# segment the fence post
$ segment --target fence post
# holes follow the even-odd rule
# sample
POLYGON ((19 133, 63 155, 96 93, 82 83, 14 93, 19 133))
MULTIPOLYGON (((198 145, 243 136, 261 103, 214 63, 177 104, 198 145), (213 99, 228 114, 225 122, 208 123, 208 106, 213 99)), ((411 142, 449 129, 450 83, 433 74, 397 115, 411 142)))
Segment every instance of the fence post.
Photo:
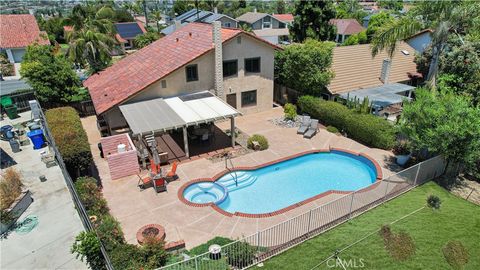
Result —
POLYGON ((349 215, 349 219, 351 219, 352 209, 353 205, 354 197, 355 192, 350 193, 352 194, 352 196, 350 206, 349 215))
POLYGON ((308 225, 307 230, 307 234, 310 233, 311 223, 312 209, 309 210, 308 225))
POLYGON ((195 265, 195 269, 198 270, 198 266, 197 259, 198 256, 195 256, 194 259, 195 265))
POLYGON ((420 171, 421 165, 423 162, 420 163, 416 165, 418 166, 418 167, 415 178, 413 185, 414 186, 418 185, 417 184, 417 179, 420 171))
POLYGON ((384 181, 388 184, 386 184, 385 193, 383 197, 384 202, 386 199, 387 194, 388 192, 389 182, 388 181, 384 181))

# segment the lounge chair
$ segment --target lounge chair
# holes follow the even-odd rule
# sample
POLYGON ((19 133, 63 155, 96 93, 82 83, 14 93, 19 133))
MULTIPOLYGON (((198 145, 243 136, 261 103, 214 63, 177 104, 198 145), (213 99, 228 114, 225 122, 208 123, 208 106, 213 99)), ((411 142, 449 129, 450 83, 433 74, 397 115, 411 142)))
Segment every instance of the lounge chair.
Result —
POLYGON ((147 176, 143 177, 137 174, 139 180, 137 184, 138 187, 143 190, 144 189, 151 187, 153 183, 152 180, 152 178, 147 176))
POLYGON ((158 178, 160 179, 155 179, 153 182, 154 188, 156 192, 157 193, 165 191, 167 191, 167 182, 165 178, 158 178))
POLYGON ((310 126, 306 132, 305 131, 304 138, 311 138, 317 133, 318 129, 318 120, 314 119, 311 122, 310 126))
POLYGON ((174 181, 174 180, 178 179, 178 177, 176 173, 176 168, 177 170, 178 163, 175 161, 172 166, 171 170, 165 175, 165 180, 168 182, 174 181))
POLYGON ((306 132, 310 125, 311 121, 310 116, 303 116, 302 119, 301 124, 297 131, 297 134, 304 134, 306 132))

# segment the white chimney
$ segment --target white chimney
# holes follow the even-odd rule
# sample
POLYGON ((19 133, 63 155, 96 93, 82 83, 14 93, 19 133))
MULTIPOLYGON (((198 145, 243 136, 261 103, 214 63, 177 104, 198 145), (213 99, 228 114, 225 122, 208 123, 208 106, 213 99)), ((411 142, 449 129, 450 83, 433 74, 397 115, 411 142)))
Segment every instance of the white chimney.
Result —
POLYGON ((384 59, 382 65, 382 67, 380 79, 384 84, 386 84, 388 83, 388 79, 391 67, 391 60, 389 59, 384 59))
POLYGON ((224 98, 223 83, 223 60, 222 51, 221 28, 221 21, 213 21, 213 33, 214 55, 214 71, 215 75, 214 82, 214 87, 215 95, 223 99, 224 98))
POLYGON ((257 8, 254 8, 254 13, 257 13, 257 8))
POLYGON ((215 14, 218 13, 218 8, 216 7, 214 7, 214 11, 213 11, 215 14))
POLYGON ((182 26, 181 21, 175 20, 175 30, 179 30, 182 26))

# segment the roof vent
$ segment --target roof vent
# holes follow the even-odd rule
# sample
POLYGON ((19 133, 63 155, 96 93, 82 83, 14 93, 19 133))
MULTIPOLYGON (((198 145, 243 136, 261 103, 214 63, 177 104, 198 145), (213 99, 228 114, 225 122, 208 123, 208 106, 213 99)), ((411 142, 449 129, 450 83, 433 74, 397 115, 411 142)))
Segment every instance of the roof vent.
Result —
POLYGON ((402 50, 401 52, 405 55, 410 55, 410 53, 406 50, 402 50))
POLYGON ((189 37, 192 37, 192 33, 190 31, 189 33, 189 37))
POLYGON ((176 42, 179 42, 179 38, 176 38, 176 42))

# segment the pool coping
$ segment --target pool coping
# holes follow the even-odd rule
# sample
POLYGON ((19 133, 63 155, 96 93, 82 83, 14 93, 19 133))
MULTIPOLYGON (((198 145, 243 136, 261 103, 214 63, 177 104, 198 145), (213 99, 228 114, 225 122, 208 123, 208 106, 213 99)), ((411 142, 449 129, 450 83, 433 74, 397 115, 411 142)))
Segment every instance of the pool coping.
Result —
POLYGON ((349 191, 329 190, 316 195, 281 209, 268 213, 254 214, 238 212, 232 213, 226 211, 217 206, 214 202, 200 204, 191 202, 184 198, 183 193, 186 188, 194 183, 205 182, 214 182, 231 170, 225 169, 210 178, 198 178, 187 182, 180 187, 177 193, 179 200, 187 205, 194 207, 204 207, 211 206, 216 211, 223 215, 230 217, 236 216, 250 218, 264 218, 271 217, 282 214, 296 208, 331 194, 348 194, 354 192, 363 192, 374 188, 379 184, 383 177, 382 169, 376 160, 364 153, 359 153, 346 149, 332 147, 328 149, 319 149, 306 151, 254 166, 243 166, 230 168, 233 170, 255 170, 264 167, 309 154, 320 153, 328 153, 332 151, 337 151, 342 152, 356 156, 361 156, 371 161, 375 168, 377 176, 374 183, 362 189, 355 191, 349 191))

